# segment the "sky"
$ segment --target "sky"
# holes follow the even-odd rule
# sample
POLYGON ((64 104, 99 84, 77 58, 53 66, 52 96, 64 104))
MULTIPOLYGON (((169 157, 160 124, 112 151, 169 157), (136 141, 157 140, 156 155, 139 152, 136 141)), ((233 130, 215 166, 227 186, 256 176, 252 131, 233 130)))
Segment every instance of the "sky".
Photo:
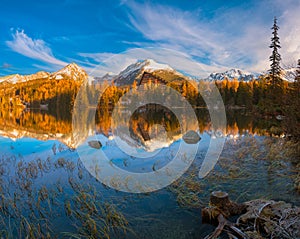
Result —
MULTIPOLYGON (((114 63, 122 67, 132 62, 136 55, 128 61, 127 56, 124 52, 138 52, 138 58, 148 58, 155 54, 160 54, 158 60, 162 63, 168 63, 172 66, 178 64, 177 58, 182 56, 194 62, 194 66, 199 66, 199 72, 195 71, 195 75, 204 76, 210 72, 219 72, 232 68, 238 68, 253 72, 263 72, 269 69, 270 41, 274 16, 278 17, 279 33, 281 44, 282 67, 287 67, 295 64, 300 55, 300 0, 251 0, 247 1, 233 0, 229 1, 217 0, 195 0, 185 1, 177 0, 143 1, 118 0, 120 1, 80 0, 24 1, 2 0, 0 11, 0 76, 12 74, 31 74, 41 70, 53 72, 72 62, 74 62, 90 72, 108 59, 121 55, 123 56, 114 63), (145 51, 149 52, 144 56, 145 51)), ((103 70, 110 71, 110 65, 103 70)))

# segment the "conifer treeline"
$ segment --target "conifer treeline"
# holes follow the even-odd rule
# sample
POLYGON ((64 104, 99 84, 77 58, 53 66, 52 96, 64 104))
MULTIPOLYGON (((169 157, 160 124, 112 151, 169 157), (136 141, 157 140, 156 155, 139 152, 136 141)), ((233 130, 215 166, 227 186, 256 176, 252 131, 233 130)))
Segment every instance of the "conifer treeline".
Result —
MULTIPOLYGON (((183 81, 179 84, 174 85, 171 83, 167 85, 176 90, 189 101, 192 106, 197 107, 206 107, 205 102, 199 93, 201 88, 209 90, 214 83, 219 90, 224 102, 225 106, 229 108, 237 106, 252 110, 257 110, 262 113, 279 114, 283 114, 280 105, 274 107, 270 102, 273 101, 272 96, 272 86, 267 77, 260 77, 260 79, 246 82, 245 81, 231 80, 216 81, 214 82, 202 81, 192 84, 187 81, 183 81)), ((2 109, 14 108, 29 103, 30 108, 38 108, 42 104, 48 104, 50 109, 54 110, 60 108, 65 110, 71 112, 73 108, 75 99, 80 86, 80 83, 70 80, 45 80, 42 83, 38 80, 28 82, 20 83, 10 87, 4 85, 0 86, 0 104, 2 109)), ((118 87, 113 84, 105 83, 97 86, 85 84, 82 100, 84 105, 94 105, 98 100, 96 98, 103 90, 104 92, 101 96, 100 102, 101 108, 112 108, 126 92, 137 87, 136 85, 118 87)), ((281 99, 289 98, 292 93, 289 89, 294 88, 294 83, 289 83, 286 81, 281 84, 282 95, 280 95, 281 99)), ((150 81, 142 86, 144 90, 149 91, 157 86, 157 83, 150 81)))
POLYGON ((43 105, 47 105, 50 112, 53 113, 57 113, 55 109, 63 109, 62 113, 63 112, 71 112, 75 101, 76 95, 80 87, 81 83, 73 80, 36 79, 30 81, 13 84, 4 83, 0 84, 0 105, 1 109, 11 109, 27 107, 33 109, 39 109, 43 105))

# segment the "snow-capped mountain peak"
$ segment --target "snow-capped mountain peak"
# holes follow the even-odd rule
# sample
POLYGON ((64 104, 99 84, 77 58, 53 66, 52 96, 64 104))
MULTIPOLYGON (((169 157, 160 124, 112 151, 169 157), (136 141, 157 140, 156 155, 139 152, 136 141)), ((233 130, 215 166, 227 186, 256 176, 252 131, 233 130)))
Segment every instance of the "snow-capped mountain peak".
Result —
POLYGON ((10 75, 3 77, 0 78, 0 83, 3 82, 11 83, 12 84, 29 81, 35 79, 41 79, 48 78, 50 74, 46 72, 42 71, 41 71, 34 74, 28 75, 20 75, 18 74, 10 75))
POLYGON ((74 63, 70 63, 72 64, 69 64, 60 70, 52 74, 51 77, 58 80, 61 79, 63 79, 65 77, 69 77, 75 80, 82 78, 86 79, 87 77, 87 73, 80 67, 76 64, 74 63))
POLYGON ((173 71, 173 69, 169 66, 165 64, 161 64, 151 59, 147 59, 143 61, 139 61, 129 66, 124 70, 120 72, 119 76, 121 76, 125 78, 130 74, 131 74, 137 71, 143 70, 148 72, 152 72, 158 70, 166 70, 173 71))
POLYGON ((173 71, 173 70, 170 66, 166 64, 162 64, 158 63, 155 61, 151 59, 148 59, 144 61, 145 63, 144 70, 148 70, 146 71, 150 72, 158 70, 164 70, 173 71))
POLYGON ((43 79, 52 79, 56 80, 67 79, 72 79, 76 81, 79 81, 87 79, 88 77, 87 73, 80 67, 76 64, 75 63, 71 63, 60 70, 51 74, 47 72, 41 71, 34 74, 28 75, 21 75, 17 74, 0 77, 0 83, 6 83, 13 84, 30 81, 32 80, 43 79))
POLYGON ((177 72, 167 64, 162 64, 155 61, 151 59, 147 59, 143 61, 138 61, 135 63, 128 66, 127 68, 120 72, 120 74, 115 77, 115 82, 117 85, 121 85, 130 84, 135 80, 141 78, 144 72, 151 73, 152 73, 160 71, 166 71, 171 72, 175 74, 180 74, 177 72))
POLYGON ((281 75, 282 79, 287 81, 290 82, 294 82, 297 72, 297 68, 293 67, 295 68, 291 68, 282 70, 281 75))
POLYGON ((252 73, 238 69, 232 68, 234 69, 231 69, 221 73, 212 73, 205 79, 211 81, 220 80, 224 80, 226 79, 231 80, 236 79, 239 81, 249 81, 253 79, 257 79, 260 74, 254 73, 252 73))

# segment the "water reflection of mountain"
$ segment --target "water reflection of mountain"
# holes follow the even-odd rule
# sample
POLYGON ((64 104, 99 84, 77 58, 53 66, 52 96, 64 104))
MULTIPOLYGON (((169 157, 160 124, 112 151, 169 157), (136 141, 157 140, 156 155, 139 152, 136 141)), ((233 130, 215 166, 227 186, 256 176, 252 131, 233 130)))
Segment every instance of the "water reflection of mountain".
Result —
MULTIPOLYGON (((13 111, 0 111, 0 134, 5 137, 14 138, 28 137, 43 140, 56 139, 71 147, 76 146, 72 137, 72 121, 71 116, 67 116, 62 112, 52 115, 44 111, 32 111, 17 110, 13 111)), ((239 135, 247 134, 268 135, 276 133, 280 135, 280 122, 276 120, 257 119, 246 111, 227 111, 227 124, 226 128, 220 129, 212 128, 210 121, 209 113, 207 109, 195 109, 198 120, 198 127, 189 125, 189 122, 184 122, 183 127, 189 128, 194 127, 201 134, 204 132, 218 137, 223 136, 235 137, 239 135), (218 135, 215 133, 218 129, 218 135)), ((169 142, 181 136, 180 126, 176 117, 171 111, 162 107, 142 107, 131 115, 129 129, 130 137, 140 145, 144 145, 151 139, 160 138, 166 131, 166 137, 169 142)), ((82 112, 82 122, 78 122, 80 126, 82 137, 97 133, 102 134, 108 137, 112 134, 112 112, 108 109, 92 115, 92 112, 88 110, 82 112), (96 120, 95 128, 91 125, 87 124, 86 118, 91 118, 96 120)), ((129 127, 121 116, 118 120, 118 127, 129 127)), ((125 113, 126 109, 120 109, 125 113)))
POLYGON ((17 110, 9 111, 8 110, 2 111, 0 109, 0 134, 5 137, 14 138, 19 138, 26 137, 35 138, 41 140, 57 139, 63 142, 66 142, 66 140, 70 135, 72 128, 71 122, 69 119, 65 119, 59 115, 51 115, 44 111, 34 111, 19 109, 15 109, 17 110))

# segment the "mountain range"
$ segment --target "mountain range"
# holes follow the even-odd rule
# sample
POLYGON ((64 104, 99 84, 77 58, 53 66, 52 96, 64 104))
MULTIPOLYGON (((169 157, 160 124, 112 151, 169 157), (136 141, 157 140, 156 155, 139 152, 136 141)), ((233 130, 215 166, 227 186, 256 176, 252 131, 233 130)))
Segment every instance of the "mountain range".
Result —
POLYGON ((83 78, 84 80, 88 78, 88 76, 85 70, 74 63, 71 63, 66 66, 58 71, 53 73, 42 71, 29 75, 21 75, 17 74, 9 75, 4 77, 0 77, 0 83, 16 84, 17 83, 26 82, 39 79, 41 80, 46 79, 56 80, 67 79, 71 79, 77 81, 81 81, 83 78))
MULTIPOLYGON (((94 77, 93 79, 94 83, 99 83, 104 81, 113 82, 119 86, 132 84, 135 80, 139 85, 146 72, 148 78, 152 76, 166 82, 190 79, 166 64, 160 64, 151 59, 148 59, 143 61, 138 61, 135 63, 130 65, 117 75, 113 75, 107 74, 101 77, 94 77)), ((42 80, 47 79, 57 80, 64 79, 72 79, 76 81, 85 80, 88 78, 86 71, 75 63, 71 63, 60 70, 56 72, 50 73, 42 71, 29 75, 21 75, 17 74, 0 77, 0 84, 2 83, 15 84, 21 82, 25 82, 38 79, 42 80)), ((197 80, 214 81, 231 80, 236 79, 239 81, 249 81, 253 79, 259 79, 259 76, 263 76, 264 74, 247 72, 239 69, 232 68, 224 72, 216 72, 212 73, 206 78, 197 80)), ((296 69, 292 68, 287 70, 282 71, 282 79, 292 82, 294 78, 296 69)))
POLYGON ((234 69, 231 69, 221 73, 212 73, 206 78, 204 80, 212 81, 219 80, 224 80, 226 79, 231 80, 236 79, 239 81, 249 81, 254 79, 258 79, 258 78, 261 74, 256 73, 252 73, 233 68, 234 69))

